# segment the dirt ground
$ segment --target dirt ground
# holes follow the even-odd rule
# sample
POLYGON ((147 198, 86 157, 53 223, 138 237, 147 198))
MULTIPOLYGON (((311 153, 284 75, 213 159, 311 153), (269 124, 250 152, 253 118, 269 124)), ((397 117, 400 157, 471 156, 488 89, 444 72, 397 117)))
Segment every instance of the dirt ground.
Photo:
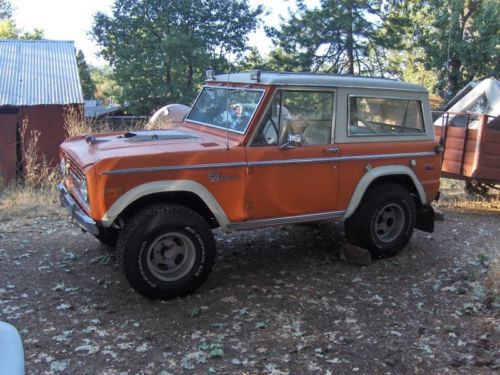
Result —
POLYGON ((443 204, 445 221, 437 222, 435 234, 416 232, 409 245, 401 254, 391 259, 378 260, 363 268, 341 260, 340 251, 345 242, 342 226, 334 222, 292 226, 232 234, 216 231, 218 254, 216 267, 205 285, 190 297, 164 302, 148 301, 132 291, 121 274, 109 249, 57 216, 41 216, 28 219, 13 219, 0 221, 0 319, 17 326, 24 340, 27 374, 311 374, 496 373, 500 372, 500 299, 490 292, 498 274, 491 274, 500 255, 500 207, 486 211, 443 204))

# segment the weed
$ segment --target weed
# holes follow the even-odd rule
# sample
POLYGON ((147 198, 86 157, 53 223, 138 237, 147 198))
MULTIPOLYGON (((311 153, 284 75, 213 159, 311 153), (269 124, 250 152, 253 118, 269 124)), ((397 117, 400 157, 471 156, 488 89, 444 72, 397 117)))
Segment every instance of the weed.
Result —
POLYGON ((39 152, 39 142, 41 133, 36 130, 28 131, 28 120, 26 117, 23 122, 21 129, 22 165, 23 174, 19 180, 14 181, 3 187, 0 193, 0 221, 7 221, 17 217, 33 217, 56 213, 58 204, 56 192, 56 186, 61 177, 58 169, 50 164, 47 160, 44 155, 39 152))
MULTIPOLYGON (((49 215, 60 215, 63 211, 59 209, 59 201, 57 193, 57 186, 62 178, 58 166, 50 163, 39 149, 39 144, 42 133, 37 130, 29 130, 27 117, 23 122, 21 130, 22 166, 22 177, 18 180, 5 185, 0 179, 0 221, 6 221, 21 217, 33 217, 49 215)), ((73 107, 68 107, 64 112, 65 124, 64 129, 68 137, 85 134, 108 133, 116 130, 107 122, 99 122, 95 120, 86 120, 80 111, 73 107)), ((144 123, 135 123, 135 128, 144 128, 144 123)))

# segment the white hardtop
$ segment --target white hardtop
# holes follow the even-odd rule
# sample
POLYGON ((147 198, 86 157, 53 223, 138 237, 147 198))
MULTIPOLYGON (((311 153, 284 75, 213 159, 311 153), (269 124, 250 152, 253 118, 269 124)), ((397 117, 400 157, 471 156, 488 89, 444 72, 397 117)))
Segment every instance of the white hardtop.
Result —
POLYGON ((423 93, 427 93, 427 90, 422 86, 396 80, 380 78, 363 77, 348 75, 340 75, 321 73, 292 73, 286 72, 282 73, 276 72, 261 72, 259 81, 252 79, 249 71, 244 73, 235 73, 216 75, 214 81, 221 82, 241 83, 250 84, 264 84, 280 86, 323 87, 330 87, 334 88, 343 87, 364 88, 383 89, 409 91, 423 93))
POLYGON ((495 79, 489 78, 475 84, 473 89, 462 98, 455 103, 452 107, 448 109, 448 112, 457 113, 465 112, 472 113, 476 113, 485 114, 494 117, 500 116, 500 81, 495 79), (482 101, 483 101, 482 106, 477 104, 482 101))

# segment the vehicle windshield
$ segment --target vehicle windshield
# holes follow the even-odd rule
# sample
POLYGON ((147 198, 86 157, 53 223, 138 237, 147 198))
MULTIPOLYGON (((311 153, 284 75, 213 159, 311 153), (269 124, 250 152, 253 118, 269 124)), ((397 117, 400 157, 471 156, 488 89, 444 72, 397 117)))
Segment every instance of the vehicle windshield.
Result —
POLYGON ((224 129, 240 134, 244 134, 250 122, 263 95, 264 90, 258 89, 220 87, 206 86, 199 95, 186 119, 193 122, 217 128, 224 129))

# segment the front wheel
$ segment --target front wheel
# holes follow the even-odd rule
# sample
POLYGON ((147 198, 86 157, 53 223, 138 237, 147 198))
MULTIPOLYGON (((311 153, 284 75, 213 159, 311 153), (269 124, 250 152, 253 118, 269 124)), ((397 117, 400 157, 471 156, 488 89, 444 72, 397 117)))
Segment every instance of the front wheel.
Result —
POLYGON ((355 213, 345 222, 345 230, 347 238, 352 244, 361 246, 369 250, 373 257, 378 258, 389 257, 395 255, 401 251, 409 241, 414 231, 416 216, 415 202, 407 190, 399 184, 391 183, 383 183, 368 190, 355 213))
POLYGON ((111 248, 115 248, 117 242, 118 236, 118 230, 111 228, 100 228, 98 234, 93 236, 103 244, 111 248))
POLYGON ((125 227, 120 233, 117 247, 119 260, 129 283, 136 291, 148 298, 164 300, 186 295, 197 289, 207 278, 214 264, 216 252, 214 240, 209 226, 203 218, 195 212, 185 207, 176 205, 160 205, 147 208, 137 214, 125 227))

